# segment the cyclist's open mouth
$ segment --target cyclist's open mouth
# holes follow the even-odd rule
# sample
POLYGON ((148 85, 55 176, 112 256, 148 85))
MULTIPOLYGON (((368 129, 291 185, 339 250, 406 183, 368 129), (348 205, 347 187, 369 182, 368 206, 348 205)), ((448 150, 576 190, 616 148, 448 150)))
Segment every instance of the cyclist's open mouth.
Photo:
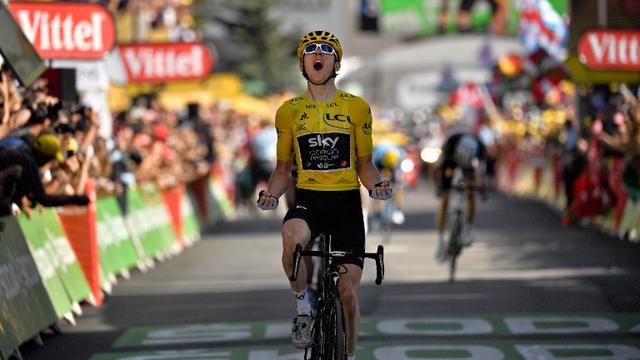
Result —
POLYGON ((317 71, 318 71, 322 69, 323 67, 323 63, 320 61, 316 61, 315 63, 314 61, 313 68, 317 71))

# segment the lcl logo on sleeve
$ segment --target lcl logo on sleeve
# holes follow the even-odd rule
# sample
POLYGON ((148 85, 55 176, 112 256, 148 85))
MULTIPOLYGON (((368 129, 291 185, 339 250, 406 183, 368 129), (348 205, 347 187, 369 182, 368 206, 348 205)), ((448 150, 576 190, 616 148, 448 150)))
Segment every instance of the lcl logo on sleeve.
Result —
POLYGON ((329 126, 341 129, 349 129, 353 125, 350 116, 342 114, 337 114, 325 113, 324 118, 324 122, 329 126))

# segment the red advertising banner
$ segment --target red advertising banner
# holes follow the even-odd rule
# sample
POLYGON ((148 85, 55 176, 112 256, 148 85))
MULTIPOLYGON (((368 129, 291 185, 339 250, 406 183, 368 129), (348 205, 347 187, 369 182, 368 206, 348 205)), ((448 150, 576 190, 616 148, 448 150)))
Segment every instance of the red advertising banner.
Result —
POLYGON ((595 70, 615 70, 636 71, 640 71, 640 31, 607 29, 598 29, 585 32, 580 38, 578 45, 579 60, 586 66, 595 70))
POLYGON ((81 3, 39 2, 9 2, 8 7, 20 25, 24 33, 42 58, 49 59, 80 59, 85 60, 100 59, 110 51, 115 42, 115 24, 112 16, 105 8, 97 4, 81 3))
POLYGON ((184 247, 185 243, 181 210, 182 198, 184 194, 184 185, 180 185, 173 188, 164 190, 162 193, 163 200, 178 241, 181 247, 184 247))
POLYGON ((134 44, 118 45, 119 54, 127 75, 128 83, 162 83, 166 82, 203 79, 211 72, 213 61, 210 53, 206 47, 198 43, 165 43, 161 44, 134 44))
POLYGON ((67 206, 58 209, 58 214, 60 222, 80 264, 91 290, 95 305, 101 305, 103 302, 103 295, 100 282, 100 264, 98 243, 97 236, 97 224, 96 205, 95 184, 90 178, 87 182, 85 193, 93 200, 87 207, 67 206))

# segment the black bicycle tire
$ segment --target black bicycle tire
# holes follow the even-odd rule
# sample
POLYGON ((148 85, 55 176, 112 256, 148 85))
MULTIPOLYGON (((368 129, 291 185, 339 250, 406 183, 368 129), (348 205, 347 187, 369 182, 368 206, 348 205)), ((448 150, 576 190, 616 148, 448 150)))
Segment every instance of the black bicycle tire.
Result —
POLYGON ((332 303, 325 304, 325 308, 321 322, 320 332, 321 334, 321 353, 322 355, 321 360, 334 360, 333 356, 335 348, 335 321, 334 323, 335 315, 334 308, 332 303))
POLYGON ((321 299, 317 304, 315 316, 315 320, 312 328, 312 332, 311 336, 312 338, 311 355, 310 360, 321 360, 323 351, 323 334, 322 329, 324 314, 324 307, 323 302, 321 299))
POLYGON ((457 263, 457 259, 461 251, 460 241, 460 237, 462 232, 462 222, 459 214, 457 214, 452 229, 447 250, 450 252, 449 269, 449 282, 455 282, 455 274, 457 263))
POLYGON ((332 360, 344 360, 346 352, 346 345, 347 341, 346 334, 346 330, 344 324, 344 317, 342 305, 340 299, 336 298, 334 301, 333 311, 334 310, 333 318, 335 326, 335 342, 334 355, 332 360))
POLYGON ((455 254, 451 257, 450 261, 449 278, 449 282, 451 283, 455 281, 455 273, 457 261, 457 255, 455 254))

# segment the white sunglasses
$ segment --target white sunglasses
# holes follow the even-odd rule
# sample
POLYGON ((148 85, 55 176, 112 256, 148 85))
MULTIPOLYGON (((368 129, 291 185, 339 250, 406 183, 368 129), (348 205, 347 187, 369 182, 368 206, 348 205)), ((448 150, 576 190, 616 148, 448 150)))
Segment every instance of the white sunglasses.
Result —
POLYGON ((329 55, 335 55, 335 51, 333 47, 331 45, 324 43, 311 43, 304 48, 303 53, 304 54, 306 55, 316 53, 317 49, 319 48, 322 54, 329 55))

